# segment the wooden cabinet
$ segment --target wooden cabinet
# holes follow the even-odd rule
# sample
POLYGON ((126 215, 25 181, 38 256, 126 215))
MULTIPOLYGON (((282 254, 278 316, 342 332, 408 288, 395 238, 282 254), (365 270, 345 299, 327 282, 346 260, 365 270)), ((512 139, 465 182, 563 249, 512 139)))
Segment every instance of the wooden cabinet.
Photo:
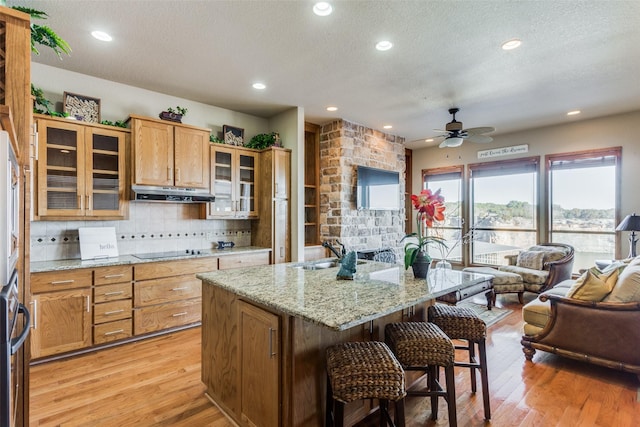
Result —
POLYGON ((186 188, 204 188, 209 189, 209 141, 210 129, 199 128, 192 126, 164 121, 146 117, 131 115, 132 143, 132 184, 158 186, 172 186, 186 188))
POLYGON ((215 198, 215 202, 206 204, 205 219, 220 218, 258 218, 258 190, 256 186, 256 181, 259 174, 259 152, 255 150, 226 146, 215 144, 210 147, 211 171, 211 180, 210 185, 211 191, 215 198))
POLYGON ((134 267, 134 335, 140 335, 198 323, 201 319, 201 281, 195 277, 195 273, 217 270, 219 261, 214 257, 208 257, 189 260, 170 261, 139 264, 134 267))
POLYGON ((240 300, 240 354, 241 420, 248 425, 256 426, 273 427, 280 425, 280 410, 279 406, 280 398, 280 367, 281 361, 279 316, 240 300))
POLYGON ((304 214, 305 246, 312 246, 320 244, 320 213, 319 204, 320 200, 319 195, 320 182, 319 171, 320 156, 319 141, 319 126, 305 122, 304 170, 304 214))
POLYGON ((93 344, 101 344, 131 337, 133 328, 132 313, 132 301, 133 291, 132 287, 133 271, 132 266, 114 266, 94 269, 93 308, 93 344))
POLYGON ((221 256, 219 259, 218 269, 222 270, 234 268, 244 268, 261 265, 268 265, 270 262, 270 251, 265 251, 263 252, 248 253, 242 254, 221 256))
POLYGON ((31 298, 31 304, 33 320, 31 335, 31 358, 38 358, 71 351, 91 346, 92 342, 91 327, 91 297, 92 271, 87 269, 70 271, 32 274, 31 279, 31 289, 34 294, 31 298))
POLYGON ((252 237, 253 245, 272 248, 272 263, 288 262, 291 258, 290 239, 290 180, 291 150, 275 147, 261 151, 260 156, 261 179, 259 190, 261 210, 260 218, 252 223, 252 237))
POLYGON ((37 117, 38 140, 37 181, 37 219, 122 219, 126 216, 125 183, 126 147, 129 131, 101 125, 94 125, 43 116, 37 117))

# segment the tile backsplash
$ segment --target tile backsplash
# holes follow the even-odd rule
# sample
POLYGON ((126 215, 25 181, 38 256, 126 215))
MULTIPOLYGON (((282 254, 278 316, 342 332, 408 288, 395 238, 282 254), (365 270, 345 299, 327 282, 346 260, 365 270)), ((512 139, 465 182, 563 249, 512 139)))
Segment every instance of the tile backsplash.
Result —
POLYGON ((78 228, 85 227, 115 227, 119 255, 192 249, 209 249, 217 247, 217 241, 233 241, 236 246, 251 246, 251 224, 249 220, 199 220, 199 206, 195 204, 131 202, 129 206, 129 219, 116 221, 35 221, 31 223, 31 262, 80 258, 80 250, 78 228))

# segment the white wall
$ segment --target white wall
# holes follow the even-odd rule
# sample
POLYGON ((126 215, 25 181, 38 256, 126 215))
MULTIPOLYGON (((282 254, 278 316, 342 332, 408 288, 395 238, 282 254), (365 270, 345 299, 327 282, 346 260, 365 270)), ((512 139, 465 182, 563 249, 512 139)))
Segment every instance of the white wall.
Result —
MULTIPOLYGON (((541 156, 541 175, 545 173, 544 156, 548 154, 565 153, 601 148, 622 146, 621 177, 621 217, 634 212, 640 212, 640 192, 636 190, 640 175, 640 138, 637 125, 640 121, 640 111, 627 113, 581 121, 573 120, 569 123, 494 136, 494 141, 489 144, 477 144, 466 142, 458 148, 428 148, 413 151, 412 194, 419 192, 421 188, 421 170, 431 168, 510 159, 520 157, 541 156), (511 155, 480 160, 477 156, 478 151, 488 149, 514 146, 528 144, 528 152, 518 155, 511 155)), ((624 254, 628 252, 627 232, 618 236, 618 253, 624 254)))

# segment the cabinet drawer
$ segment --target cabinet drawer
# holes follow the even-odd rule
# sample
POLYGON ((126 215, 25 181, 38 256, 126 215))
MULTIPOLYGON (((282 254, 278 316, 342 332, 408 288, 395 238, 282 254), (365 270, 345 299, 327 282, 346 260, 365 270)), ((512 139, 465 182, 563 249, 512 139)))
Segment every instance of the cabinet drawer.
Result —
POLYGON ((131 318, 132 305, 131 300, 122 300, 120 301, 113 301, 94 305, 94 324, 98 324, 123 319, 131 318))
POLYGON ((93 330, 94 334, 94 344, 100 344, 121 339, 127 338, 132 336, 132 319, 126 319, 113 322, 110 322, 94 326, 93 330))
POLYGON ((139 308, 134 309, 134 333, 137 335, 161 330, 173 327, 182 326, 201 321, 201 302, 199 298, 190 300, 139 308))
POLYGON ((248 267, 260 265, 268 265, 270 261, 270 255, 268 251, 248 254, 221 256, 219 259, 219 270, 243 267, 248 267))
POLYGON ((161 279, 138 282, 134 283, 134 297, 135 307, 146 306, 201 297, 201 281, 192 275, 179 276, 161 279))
POLYGON ((147 263, 135 265, 134 276, 136 281, 189 274, 194 274, 204 272, 218 270, 216 257, 201 258, 186 260, 147 263))
POLYGON ((70 270, 38 273, 31 274, 31 293, 37 293, 48 292, 62 290, 90 287, 92 283, 92 269, 78 269, 76 270, 70 270))
POLYGON ((129 283, 121 283, 96 287, 94 289, 94 302, 96 304, 105 302, 132 298, 132 285, 129 281, 129 283))
POLYGON ((98 286, 126 282, 131 282, 133 277, 133 267, 129 265, 130 266, 118 266, 99 268, 94 269, 94 285, 98 286))

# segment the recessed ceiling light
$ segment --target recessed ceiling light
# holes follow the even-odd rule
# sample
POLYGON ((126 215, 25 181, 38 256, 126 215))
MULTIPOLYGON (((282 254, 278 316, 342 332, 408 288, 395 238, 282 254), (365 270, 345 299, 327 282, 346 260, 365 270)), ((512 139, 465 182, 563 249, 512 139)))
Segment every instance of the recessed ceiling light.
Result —
POLYGON ((522 42, 518 39, 512 39, 502 44, 502 49, 505 50, 512 50, 517 48, 521 46, 522 42))
POLYGON ((257 82, 252 85, 252 87, 255 89, 262 90, 266 88, 266 85, 262 83, 258 82, 257 82))
POLYGON ((384 125, 383 128, 386 129, 392 129, 393 126, 391 125, 384 125))
POLYGON ((575 110, 567 112, 567 115, 570 116, 577 115, 581 113, 581 111, 579 110, 575 110))
POLYGON ((379 42, 376 45, 376 49, 380 51, 385 51, 390 49, 393 47, 393 43, 389 42, 391 41, 384 40, 379 42))
POLYGON ((332 7, 330 3, 326 2, 317 2, 313 7, 313 11, 316 15, 321 16, 327 16, 331 14, 332 12, 332 7))
POLYGON ((100 31, 94 31, 90 34, 95 38, 98 39, 98 40, 107 42, 112 41, 112 37, 108 34, 106 32, 100 31))
POLYGON ((327 111, 331 111, 331 112, 339 110, 338 109, 338 108, 334 106, 330 106, 326 108, 327 111))
POLYGON ((435 140, 432 138, 428 138, 430 139, 425 139, 425 142, 432 142, 435 140))

